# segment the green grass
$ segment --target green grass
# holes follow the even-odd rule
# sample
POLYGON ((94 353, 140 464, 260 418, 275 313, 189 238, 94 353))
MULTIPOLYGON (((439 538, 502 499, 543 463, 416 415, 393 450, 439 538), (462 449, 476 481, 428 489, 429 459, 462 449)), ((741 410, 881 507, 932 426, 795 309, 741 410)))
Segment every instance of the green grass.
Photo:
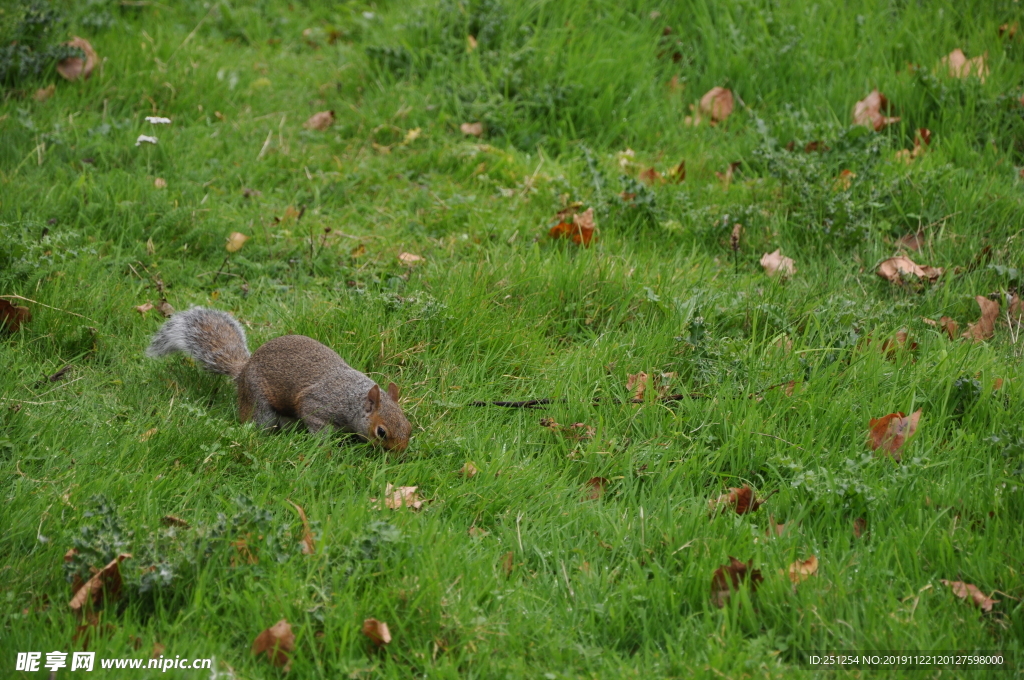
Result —
POLYGON ((105 61, 88 82, 60 83, 48 102, 30 96, 52 78, 20 83, 0 103, 0 294, 30 297, 33 320, 0 340, 0 603, 3 676, 13 673, 15 651, 79 650, 62 558, 74 539, 97 548, 94 565, 126 549, 124 594, 106 606, 88 647, 102 657, 145 656, 158 641, 167 656, 215 657, 218 670, 247 678, 281 677, 249 648, 259 631, 286 617, 297 635, 292 677, 455 678, 781 677, 798 672, 797 650, 1002 650, 1024 665, 1023 342, 1003 322, 984 344, 949 340, 921 318, 977 319, 975 296, 1019 290, 1023 270, 1024 40, 999 38, 998 25, 1023 18, 1016 2, 685 2, 506 2, 343 4, 266 0, 252 3, 77 3, 68 31, 88 38, 105 61), (162 318, 133 309, 162 295, 177 309, 201 304, 229 310, 247 324, 252 348, 285 332, 314 336, 384 384, 398 382, 415 435, 403 455, 295 431, 267 434, 237 423, 232 385, 180 358, 151 361, 142 352, 162 318), (930 224, 918 262, 948 269, 935 285, 895 287, 873 274, 899 237, 930 224), (921 425, 899 464, 865 446, 869 419, 921 409, 921 425), (588 250, 545 237, 564 199, 595 207, 600 239, 588 250), (731 555, 754 562, 765 582, 718 611, 710 601, 711 576, 731 555), (743 101, 722 126, 684 127, 689 105, 715 84, 732 88, 743 101), (879 134, 849 127, 851 106, 876 86, 890 98, 902 122, 879 134), (627 375, 675 372, 672 391, 699 395, 679 401, 625 404, 627 375), (743 483, 772 498, 754 514, 708 517, 708 500, 743 483), (937 60, 955 48, 989 56, 985 83, 934 75, 937 60), (421 513, 372 509, 387 484, 417 485, 430 502, 421 513), (969 581, 1000 601, 988 615, 954 597, 940 579, 969 581), (639 168, 667 169, 686 159, 687 180, 646 189, 634 181, 639 168), (765 277, 758 258, 780 246, 799 268, 788 282, 765 277), (597 428, 593 439, 577 442, 538 425, 544 416, 597 428), (98 493, 116 505, 119 525, 86 535, 98 493), (378 653, 359 632, 368 616, 387 621, 395 641, 378 653), (821 561, 818 575, 794 588, 778 571, 813 554, 821 561), (922 126, 934 132, 930 149, 910 166, 894 158, 922 126), (556 399, 537 411, 472 407, 472 400, 556 399), (877 347, 902 328, 919 346, 888 359, 877 347), (300 554, 301 523, 290 499, 313 521, 316 554, 300 554), (338 118, 326 133, 304 130, 301 122, 327 108, 338 118), (602 500, 582 502, 587 479, 611 481, 602 500), (225 261, 225 238, 235 230, 252 238, 225 261), (168 536, 159 519, 169 513, 194 525, 168 536), (485 139, 465 138, 458 129, 467 120, 485 123, 485 139), (246 539, 260 561, 249 565, 228 541, 246 539), (735 261, 728 236, 738 221, 746 230, 735 261), (147 590, 155 575, 142 567, 162 562, 170 575, 147 590), (713 174, 741 162, 730 188, 713 174), (857 173, 847 191, 834 186, 843 168, 857 173), (770 515, 792 530, 768 540, 770 515), (622 170, 617 153, 633 148, 636 166, 622 170), (410 268, 396 257, 404 251, 426 258, 410 268), (133 145, 139 133, 159 136, 158 145, 133 145), (821 154, 799 151, 814 139, 829 147, 821 154), (863 517, 870 531, 855 539, 852 522, 863 517), (170 126, 150 126, 147 114, 171 117, 170 126), (469 461, 481 471, 469 480, 458 472, 469 461), (69 363, 63 380, 41 382, 69 363))

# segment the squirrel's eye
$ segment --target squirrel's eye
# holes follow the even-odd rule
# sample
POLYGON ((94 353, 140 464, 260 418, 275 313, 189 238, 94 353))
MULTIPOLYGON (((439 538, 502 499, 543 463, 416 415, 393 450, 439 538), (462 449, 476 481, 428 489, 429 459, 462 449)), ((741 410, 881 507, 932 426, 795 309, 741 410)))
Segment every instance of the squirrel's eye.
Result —
POLYGON ((383 427, 379 426, 378 426, 376 430, 376 434, 380 439, 386 438, 387 433, 385 429, 383 427))

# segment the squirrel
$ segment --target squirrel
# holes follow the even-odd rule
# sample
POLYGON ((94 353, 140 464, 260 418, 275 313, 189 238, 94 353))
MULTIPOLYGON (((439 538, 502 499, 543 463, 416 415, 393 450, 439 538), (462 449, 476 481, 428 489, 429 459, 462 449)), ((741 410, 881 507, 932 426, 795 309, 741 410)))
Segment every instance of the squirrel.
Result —
POLYGON ((398 404, 399 388, 392 382, 385 393, 371 378, 350 366, 333 350, 312 338, 300 335, 285 335, 270 340, 250 355, 244 330, 237 320, 227 312, 199 307, 175 314, 160 327, 146 351, 147 356, 154 358, 178 352, 187 354, 210 371, 233 377, 237 388, 239 419, 243 422, 254 421, 268 430, 301 420, 310 431, 317 432, 330 425, 340 430, 356 433, 391 450, 401 451, 407 447, 412 427, 398 404))

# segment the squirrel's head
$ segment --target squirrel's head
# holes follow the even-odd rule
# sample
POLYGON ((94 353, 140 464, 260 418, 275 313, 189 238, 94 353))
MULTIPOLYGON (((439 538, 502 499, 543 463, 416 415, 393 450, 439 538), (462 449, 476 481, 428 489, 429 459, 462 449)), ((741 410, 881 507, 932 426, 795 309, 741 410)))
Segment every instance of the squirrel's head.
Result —
POLYGON ((374 384, 367 394, 365 407, 368 419, 368 430, 366 434, 369 440, 380 444, 386 448, 397 451, 402 451, 407 447, 411 434, 411 426, 397 402, 399 397, 399 389, 396 384, 390 383, 386 393, 382 392, 378 385, 374 384))

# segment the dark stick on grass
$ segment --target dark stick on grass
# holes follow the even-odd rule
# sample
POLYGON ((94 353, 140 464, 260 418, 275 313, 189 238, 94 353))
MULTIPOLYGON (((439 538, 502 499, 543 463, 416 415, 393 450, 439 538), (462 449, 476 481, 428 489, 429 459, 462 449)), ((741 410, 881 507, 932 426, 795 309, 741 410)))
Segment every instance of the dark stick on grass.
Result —
MULTIPOLYGON (((509 408, 534 408, 555 403, 567 403, 568 399, 554 400, 546 398, 522 401, 473 401, 470 405, 478 407, 485 406, 495 406, 509 408)), ((694 392, 694 393, 666 395, 658 398, 657 401, 680 401, 688 398, 693 399, 708 398, 707 394, 694 392)), ((631 398, 626 403, 640 404, 645 402, 645 398, 631 398)), ((602 403, 599 397, 592 400, 593 404, 602 403)), ((613 399, 612 403, 620 404, 625 403, 618 399, 613 399)))
POLYGON ((56 382, 62 379, 73 366, 69 363, 51 375, 39 381, 35 385, 35 387, 39 387, 49 382, 50 383, 56 382))

